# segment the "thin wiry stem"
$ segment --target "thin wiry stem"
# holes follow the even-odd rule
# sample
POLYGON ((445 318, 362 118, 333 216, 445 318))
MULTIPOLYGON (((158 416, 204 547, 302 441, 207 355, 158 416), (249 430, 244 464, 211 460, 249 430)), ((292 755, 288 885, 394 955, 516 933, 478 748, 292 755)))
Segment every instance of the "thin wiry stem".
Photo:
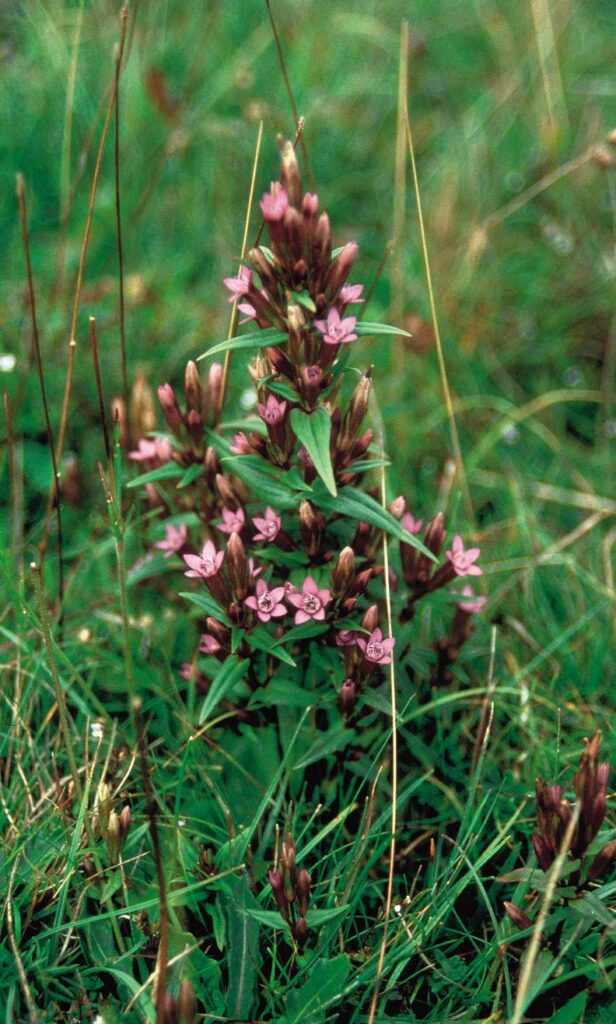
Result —
POLYGON ((28 1014, 31 1024, 37 1024, 39 1018, 37 1008, 28 983, 28 979, 20 953, 15 934, 12 898, 12 892, 20 860, 19 853, 15 859, 9 882, 6 903, 7 930, 10 945, 24 997, 28 1010, 28 1014))
MULTIPOLYGON (((271 0, 266 0, 266 4, 274 38, 278 58, 282 74, 296 125, 298 125, 301 120, 291 85, 289 76, 271 5, 271 0)), ((299 139, 299 143, 302 151, 306 174, 312 192, 316 192, 316 186, 309 159, 305 142, 304 136, 302 131, 299 139)))
MULTIPOLYGON (((92 181, 87 219, 81 248, 72 313, 68 351, 67 371, 62 406, 57 449, 58 462, 62 454, 68 420, 68 413, 73 383, 75 354, 77 345, 77 322, 80 305, 85 263, 91 231, 95 203, 104 149, 115 105, 115 69, 114 72, 114 85, 112 89, 101 136, 92 181)), ((50 492, 44 519, 41 544, 44 551, 47 539, 51 509, 53 502, 53 492, 50 492)), ((121 27, 118 55, 116 59, 121 64, 126 32, 126 18, 122 8, 121 27)))
MULTIPOLYGON (((263 130, 263 121, 260 121, 259 126, 254 158, 245 218, 240 260, 240 270, 245 255, 252 207, 254 196, 263 130)), ((231 350, 228 349, 225 354, 217 417, 220 417, 223 408, 229 373, 231 357, 231 350)), ((236 298, 233 302, 227 338, 231 339, 235 333, 238 315, 236 298)))
POLYGON ((7 432, 8 463, 11 507, 12 511, 12 525, 10 559, 12 565, 17 566, 18 560, 17 553, 21 546, 21 525, 22 519, 21 512, 20 489, 15 454, 15 440, 12 409, 10 397, 6 388, 4 394, 4 403, 7 432))
MULTIPOLYGON (((388 929, 393 898, 397 824, 398 774, 397 700, 396 695, 395 659, 392 653, 390 664, 390 702, 392 723, 391 750, 392 763, 391 774, 391 808, 388 874, 384 914, 383 932, 381 940, 374 987, 368 1017, 368 1024, 373 1024, 376 1012, 387 945, 388 929)), ((383 532, 383 573, 385 592, 388 637, 393 638, 393 629, 387 536, 383 532)), ((381 466, 381 503, 386 508, 386 491, 385 468, 381 466)))
MULTIPOLYGON (((403 243, 405 212, 406 180, 406 152, 405 119, 408 85, 409 31, 408 22, 403 21, 401 25, 398 82, 398 100, 394 171, 393 224, 393 237, 396 241, 395 246, 395 258, 391 267, 392 289, 392 323, 400 323, 404 307, 404 248, 403 243)), ((394 339, 394 372, 399 376, 403 374, 405 350, 399 339, 394 339)))
POLYGON ((103 432, 105 452, 108 464, 111 465, 111 450, 106 417, 105 406, 100 369, 96 328, 96 318, 90 315, 89 322, 90 341, 94 371, 98 402, 103 432))
POLYGON ((474 517, 472 503, 466 479, 459 438, 443 350, 435 301, 420 192, 411 127, 407 109, 405 109, 406 131, 412 171, 423 257, 428 289, 432 321, 436 344, 438 362, 441 381, 449 422, 452 446, 455 460, 457 473, 464 493, 469 514, 474 517))
MULTIPOLYGON (((59 469, 60 447, 56 450, 53 437, 42 362, 36 307, 36 300, 31 260, 25 187, 23 177, 19 172, 16 177, 16 190, 20 216, 23 247, 26 261, 27 279, 32 325, 32 343, 41 393, 48 443, 52 464, 53 479, 50 494, 49 514, 54 501, 56 509, 58 569, 58 594, 61 607, 64 595, 64 580, 62 558, 63 546, 61 504, 59 484, 59 469)), ((47 529, 44 529, 39 549, 39 556, 42 562, 46 546, 47 529)))
MULTIPOLYGON (((126 411, 129 407, 129 395, 127 369, 126 336, 125 325, 124 266, 121 214, 120 153, 119 155, 120 135, 120 81, 122 54, 121 49, 117 48, 114 86, 115 102, 114 135, 114 168, 115 190, 116 228, 118 259, 119 301, 120 336, 120 345, 122 390, 126 411)), ((123 27, 128 17, 128 7, 125 3, 122 9, 121 16, 123 27)))

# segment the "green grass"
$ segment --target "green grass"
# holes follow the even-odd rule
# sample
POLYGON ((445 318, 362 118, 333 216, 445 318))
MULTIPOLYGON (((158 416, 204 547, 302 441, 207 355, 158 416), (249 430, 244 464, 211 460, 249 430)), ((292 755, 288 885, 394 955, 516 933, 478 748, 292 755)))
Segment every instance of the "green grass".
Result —
MULTIPOLYGON (((340 243, 354 238, 361 244, 356 279, 371 282, 393 233, 399 23, 410 21, 409 103, 438 313, 473 513, 447 484, 451 445, 435 350, 385 337, 356 343, 353 365, 372 363, 386 449, 394 455, 387 486, 424 519, 439 509, 481 546, 489 606, 462 657, 453 689, 430 692, 426 682, 431 640, 443 627, 438 605, 418 615, 409 666, 398 675, 400 765, 399 826, 393 912, 378 1021, 512 1021, 523 947, 502 909, 503 899, 522 901, 525 885, 498 879, 529 861, 536 775, 570 785, 584 736, 602 728, 604 756, 614 758, 613 440, 615 428, 614 210, 616 171, 589 159, 499 221, 494 215, 535 183, 602 142, 616 120, 611 58, 614 15, 608 3, 417 3, 308 0, 274 7, 316 185, 340 243), (494 711, 489 738, 476 774, 470 766, 483 699, 490 685, 494 711), (550 51, 545 11, 550 10, 555 49, 550 51)), ((41 1020, 154 1020, 149 979, 159 905, 134 734, 126 713, 126 665, 115 549, 97 466, 105 454, 88 343, 88 315, 96 315, 106 400, 121 391, 112 136, 106 145, 87 261, 66 449, 78 460, 81 498, 63 505, 66 593, 62 626, 55 615, 52 643, 87 802, 67 802, 68 763, 29 565, 36 555, 51 471, 38 383, 30 358, 30 323, 13 176, 25 174, 45 380, 54 431, 58 434, 74 284, 118 26, 115 4, 14 3, 0 14, 3 61, 0 220, 4 254, 0 352, 15 355, 16 367, 0 374, 13 406, 16 476, 10 480, 6 428, 2 428, 3 670, 0 754, 4 909, 0 993, 6 1021, 28 1020, 27 991, 41 1020), (93 795, 103 775, 134 811, 122 868, 110 866, 94 823, 93 795), (74 43, 80 18, 72 112, 65 116, 74 43), (87 882, 82 863, 88 850, 103 881, 87 882), (101 744, 91 733, 95 719, 104 726, 101 744), (60 218, 76 185, 66 228, 60 218)), ((196 631, 171 575, 140 583, 130 571, 150 539, 150 517, 124 488, 129 639, 136 691, 142 696, 169 896, 171 984, 189 974, 209 1020, 366 1022, 375 979, 386 881, 390 806, 389 726, 378 709, 369 711, 348 752, 342 730, 324 739, 300 705, 283 705, 260 730, 223 721, 194 741, 201 701, 176 671, 193 653, 196 631), (291 957, 282 932, 249 912, 275 910, 266 883, 277 827, 292 826, 299 850, 316 881, 314 907, 328 912, 304 960, 291 957), (215 858, 213 877, 197 868, 204 848, 215 858), (311 1015, 310 998, 322 986, 325 1006, 311 1015), (365 809, 381 763, 373 805, 365 809)), ((265 121, 258 190, 277 174, 276 133, 294 130, 265 4, 140 4, 121 86, 121 163, 129 377, 140 367, 151 384, 181 381, 184 364, 227 336, 228 308, 220 278, 236 271, 258 122, 265 121), (156 68, 173 112, 164 112, 147 85, 156 68)), ((557 894, 535 970, 536 991, 527 1019, 567 1021, 610 1021, 614 975, 613 880, 593 892, 603 908, 591 926, 557 894), (550 962, 562 929, 564 945, 582 921, 560 964, 550 962)), ((412 180, 408 168, 404 231, 377 282, 367 320, 430 316, 412 180)), ((244 418, 240 397, 249 384, 242 355, 233 360, 228 418, 244 418)), ((49 599, 57 593, 54 520, 44 574, 49 599)), ((616 825, 608 809, 606 839, 616 825)))

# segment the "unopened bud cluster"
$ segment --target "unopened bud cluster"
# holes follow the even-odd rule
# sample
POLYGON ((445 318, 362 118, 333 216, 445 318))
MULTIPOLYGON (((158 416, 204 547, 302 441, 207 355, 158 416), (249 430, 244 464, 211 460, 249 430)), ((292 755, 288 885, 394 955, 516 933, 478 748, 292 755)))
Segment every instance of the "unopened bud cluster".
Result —
POLYGON ((282 844, 279 870, 269 870, 269 881, 276 904, 281 916, 290 929, 292 935, 299 949, 303 949, 308 936, 308 929, 306 918, 311 895, 311 879, 309 874, 304 868, 298 869, 296 862, 296 848, 291 836, 288 833, 282 844))
POLYGON ((113 866, 117 864, 131 827, 131 808, 126 803, 118 814, 113 807, 111 792, 108 785, 102 781, 98 787, 96 801, 96 823, 100 834, 105 843, 110 864, 113 866))

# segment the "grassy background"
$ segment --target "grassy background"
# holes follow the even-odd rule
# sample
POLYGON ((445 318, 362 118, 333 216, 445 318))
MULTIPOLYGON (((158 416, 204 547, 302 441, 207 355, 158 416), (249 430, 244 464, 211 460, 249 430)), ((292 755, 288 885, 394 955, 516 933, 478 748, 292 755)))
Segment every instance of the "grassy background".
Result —
MULTIPOLYGON (((399 27, 407 17, 411 31, 408 98, 445 356, 474 512, 472 518, 450 498, 450 517, 482 546, 490 605, 463 670, 472 687, 485 686, 490 643, 494 641, 497 694, 494 735, 487 762, 496 834, 539 773, 551 777, 576 759, 581 737, 597 726, 615 751, 611 695, 614 683, 612 546, 615 539, 611 449, 616 432, 614 291, 616 171, 585 155, 616 125, 615 87, 609 60, 615 19, 609 2, 477 0, 473 3, 304 1, 274 7, 315 181, 340 243, 356 238, 361 248, 355 280, 371 281, 393 234, 399 27), (561 179, 525 202, 524 191, 562 167, 561 179), (498 214, 521 196, 510 216, 498 214)), ((185 362, 226 334, 228 310, 220 279, 236 267, 258 121, 265 121, 259 188, 276 174, 276 132, 291 133, 293 122, 265 8, 260 2, 161 3, 140 4, 122 84, 121 158, 130 374, 141 367, 152 384, 180 380, 185 362)), ((55 430, 59 421, 71 303, 105 92, 111 80, 118 25, 115 4, 52 2, 4 5, 0 25, 3 66, 0 215, 4 268, 0 315, 0 353, 15 355, 15 367, 0 374, 14 406, 19 478, 16 524, 26 564, 35 554, 50 475, 37 378, 29 369, 30 328, 13 180, 16 170, 25 173, 46 382, 55 430)), ((66 441, 82 472, 82 503, 65 511, 66 546, 74 560, 67 593, 65 650, 83 683, 75 698, 78 721, 95 712, 96 678, 105 677, 123 707, 122 655, 115 645, 118 605, 109 587, 111 543, 102 523, 102 496, 95 466, 103 451, 87 343, 87 315, 97 315, 106 394, 121 390, 112 147, 110 137, 101 173, 79 322, 75 386, 66 441)), ((448 425, 430 331, 414 329, 418 339, 401 353, 399 340, 357 344, 356 363, 373 362, 387 445, 396 455, 390 491, 405 493, 414 511, 428 517, 447 501, 448 425)), ((369 320, 430 319, 412 181, 408 168, 403 231, 375 289, 369 320)), ((161 710, 160 735, 182 713, 181 697, 168 689, 171 670, 187 645, 171 618, 152 636, 157 594, 144 593, 139 608, 142 646, 155 654, 148 685, 161 710)), ((437 763, 454 793, 464 793, 468 768, 452 743, 451 763, 439 762, 452 736, 435 710, 436 734, 414 752, 426 769, 437 763)), ((34 751, 49 741, 34 687, 49 684, 40 654, 28 647, 26 688, 19 698, 32 714, 33 750, 23 756, 25 772, 37 770, 34 751)), ((237 401, 247 383, 239 359, 233 368, 232 397, 237 401)), ((13 535, 8 514, 2 519, 6 546, 13 535)), ((5 444, 2 492, 9 497, 5 444)), ((128 554, 136 558, 142 548, 135 534, 128 554)), ((450 726, 463 740, 468 720, 450 726)), ((437 962, 451 955, 447 936, 437 962)), ((5 619, 6 643, 14 627, 5 619)))

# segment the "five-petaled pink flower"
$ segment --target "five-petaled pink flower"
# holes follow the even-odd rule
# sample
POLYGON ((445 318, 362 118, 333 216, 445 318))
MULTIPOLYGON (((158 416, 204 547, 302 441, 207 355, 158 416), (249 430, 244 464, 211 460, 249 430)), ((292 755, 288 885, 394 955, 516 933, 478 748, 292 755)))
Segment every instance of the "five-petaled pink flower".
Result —
POLYGON ((180 550, 186 544, 187 538, 187 528, 186 524, 182 523, 177 527, 167 524, 165 528, 166 532, 165 538, 154 545, 157 549, 162 550, 167 558, 180 550))
POLYGON ((363 284, 347 284, 342 287, 340 294, 340 302, 345 305, 363 303, 365 300, 361 296, 363 289, 363 284))
POLYGON ((307 622, 310 618, 321 622, 325 617, 325 608, 330 599, 330 590, 326 588, 320 589, 314 579, 308 575, 303 583, 301 592, 287 593, 287 598, 293 606, 297 609, 294 620, 297 625, 307 622))
POLYGON ((487 602, 487 597, 483 596, 475 596, 471 585, 465 585, 462 590, 461 595, 455 595, 465 598, 461 601, 456 606, 462 611, 469 614, 477 614, 481 612, 487 602))
POLYGON ((235 434, 232 442, 230 445, 230 450, 235 454, 241 455, 246 454, 253 454, 254 450, 249 440, 244 432, 240 431, 235 434))
POLYGON ((460 535, 455 535, 452 544, 452 548, 445 553, 452 565, 456 575, 461 577, 468 576, 479 576, 483 574, 481 569, 478 565, 474 564, 480 556, 480 549, 476 548, 464 549, 463 541, 460 535))
POLYGON ((323 335, 323 340, 325 344, 337 345, 341 343, 348 343, 356 340, 357 334, 353 333, 356 323, 356 317, 348 317, 341 319, 340 315, 336 309, 332 308, 329 312, 325 321, 321 320, 315 320, 314 325, 323 335))
POLYGON ((199 651, 207 655, 214 655, 220 651, 221 645, 217 639, 212 634, 202 634, 200 638, 199 651))
POLYGON ((265 423, 271 426, 276 426, 283 420, 287 406, 287 401, 279 401, 270 393, 265 404, 257 403, 257 411, 265 423))
POLYGON ((287 210, 289 205, 287 192, 277 183, 272 183, 270 192, 264 194, 260 202, 260 207, 266 221, 274 222, 282 220, 287 210))
POLYGON ((402 528, 412 535, 417 535, 421 530, 423 526, 423 520, 416 520, 413 515, 409 512, 402 517, 400 524, 402 528))
POLYGON ((230 534, 235 533, 240 534, 245 524, 245 514, 242 508, 234 510, 223 507, 222 512, 222 523, 216 524, 218 530, 226 534, 230 534))
POLYGON ((223 279, 224 284, 231 294, 228 301, 232 303, 237 300, 238 297, 247 295, 250 290, 252 283, 252 273, 247 267, 241 266, 238 277, 228 277, 223 279))
POLYGON ((245 605, 255 611, 258 617, 261 622, 268 622, 273 617, 277 618, 283 616, 287 613, 287 609, 281 601, 285 594, 285 590, 284 586, 276 587, 270 590, 267 584, 264 580, 258 580, 256 587, 256 594, 248 597, 245 601, 245 605))
POLYGON ((383 638, 382 630, 378 627, 373 630, 368 638, 360 636, 357 640, 357 644, 362 651, 366 661, 375 664, 386 665, 391 663, 391 652, 395 644, 395 637, 383 638))
POLYGON ((155 463, 159 466, 165 464, 172 458, 173 452, 173 448, 170 442, 165 438, 158 437, 153 439, 140 439, 138 443, 138 449, 129 453, 129 458, 135 461, 147 461, 155 463))
POLYGON ((263 516, 256 516, 252 518, 252 522, 259 532, 254 535, 253 540, 257 540, 270 542, 274 541, 281 528, 281 517, 268 505, 263 516))
POLYGON ((189 577, 198 577, 206 579, 216 575, 220 570, 224 557, 224 551, 217 552, 215 547, 212 541, 206 541, 201 551, 200 555, 186 554, 183 557, 190 570, 184 574, 189 577))

